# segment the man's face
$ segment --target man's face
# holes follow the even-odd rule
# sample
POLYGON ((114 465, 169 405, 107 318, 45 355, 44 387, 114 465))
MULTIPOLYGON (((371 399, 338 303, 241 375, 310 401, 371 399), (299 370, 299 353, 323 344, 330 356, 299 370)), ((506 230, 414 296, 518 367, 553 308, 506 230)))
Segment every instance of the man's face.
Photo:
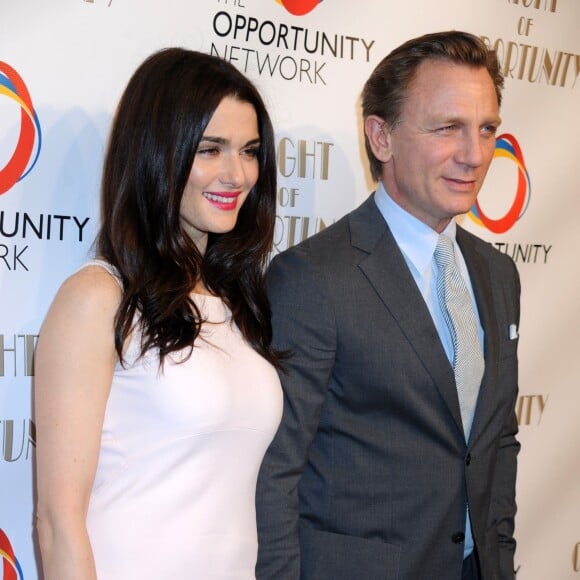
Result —
POLYGON ((402 106, 400 120, 390 130, 386 125, 383 130, 388 132, 386 137, 390 148, 390 158, 383 166, 383 181, 388 192, 395 201, 410 213, 437 231, 442 231, 453 216, 468 212, 474 203, 494 154, 496 132, 500 122, 498 102, 493 82, 486 68, 474 68, 434 59, 422 63, 410 85, 408 95, 402 106))

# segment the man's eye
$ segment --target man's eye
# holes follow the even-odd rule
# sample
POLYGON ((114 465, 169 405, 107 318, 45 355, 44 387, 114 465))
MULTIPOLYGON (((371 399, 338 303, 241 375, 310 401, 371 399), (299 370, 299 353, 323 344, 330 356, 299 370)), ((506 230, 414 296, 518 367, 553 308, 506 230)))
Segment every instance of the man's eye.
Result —
POLYGON ((453 124, 449 124, 438 128, 436 131, 445 133, 447 132, 451 132, 457 129, 457 125, 453 124))
POLYGON ((482 132, 486 134, 493 135, 495 135, 497 131, 498 127, 496 125, 490 124, 491 125, 486 125, 482 128, 482 132))

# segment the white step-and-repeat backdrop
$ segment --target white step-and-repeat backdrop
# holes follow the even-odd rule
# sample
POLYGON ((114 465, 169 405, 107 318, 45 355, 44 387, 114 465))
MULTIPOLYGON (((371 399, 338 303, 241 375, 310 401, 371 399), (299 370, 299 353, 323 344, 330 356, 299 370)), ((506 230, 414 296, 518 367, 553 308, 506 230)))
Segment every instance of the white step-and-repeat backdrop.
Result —
POLYGON ((33 532, 35 429, 31 408, 34 346, 42 319, 59 284, 87 258, 97 228, 99 179, 106 137, 114 107, 131 73, 148 54, 162 47, 179 45, 220 55, 248 74, 260 86, 271 111, 277 134, 279 181, 276 252, 320 231, 360 203, 371 189, 362 143, 358 99, 363 83, 381 57, 406 39, 427 32, 455 28, 474 32, 497 50, 507 80, 497 152, 477 208, 462 220, 466 227, 515 259, 523 282, 518 414, 522 447, 519 465, 517 535, 518 580, 580 579, 580 387, 578 376, 580 309, 580 169, 580 0, 193 0, 0 0, 0 579, 5 580, 36 580, 39 576, 33 532))

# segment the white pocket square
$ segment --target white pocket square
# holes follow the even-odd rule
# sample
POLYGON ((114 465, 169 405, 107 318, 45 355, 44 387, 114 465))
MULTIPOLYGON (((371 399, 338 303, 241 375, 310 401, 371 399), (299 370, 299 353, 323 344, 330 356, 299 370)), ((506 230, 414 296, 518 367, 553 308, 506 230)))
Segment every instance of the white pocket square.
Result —
POLYGON ((518 332, 517 325, 515 324, 510 324, 509 327, 509 338, 510 340, 514 340, 518 338, 518 332))

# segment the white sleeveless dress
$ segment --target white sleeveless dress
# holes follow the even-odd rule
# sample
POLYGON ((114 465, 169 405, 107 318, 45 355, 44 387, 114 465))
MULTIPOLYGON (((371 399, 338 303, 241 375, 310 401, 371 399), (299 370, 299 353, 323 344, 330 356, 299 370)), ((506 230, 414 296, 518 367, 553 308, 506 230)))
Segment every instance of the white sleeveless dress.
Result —
MULTIPOLYGON (((253 580, 257 553, 255 506, 256 479, 263 456, 277 429, 282 413, 282 391, 276 370, 249 346, 231 319, 231 313, 220 298, 194 294, 194 300, 207 320, 190 358, 178 365, 179 355, 165 361, 164 370, 160 371, 156 354, 150 352, 143 358, 138 358, 139 337, 134 333, 126 355, 126 369, 117 364, 106 409, 99 460, 88 512, 87 525, 99 580, 253 580)), ((102 266, 115 276, 114 269, 102 262, 90 262, 102 266)))

